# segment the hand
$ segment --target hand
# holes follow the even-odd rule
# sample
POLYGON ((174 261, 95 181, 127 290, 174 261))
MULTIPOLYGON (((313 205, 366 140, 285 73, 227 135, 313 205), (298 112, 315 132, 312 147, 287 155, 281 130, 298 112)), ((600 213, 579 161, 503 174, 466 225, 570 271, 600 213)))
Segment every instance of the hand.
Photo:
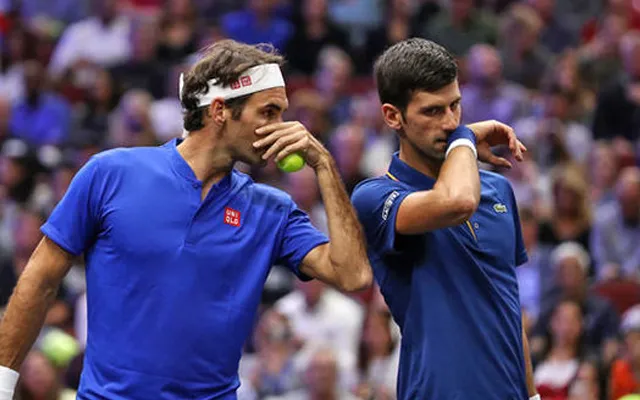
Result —
POLYGON ((291 122, 283 122, 266 125, 256 130, 256 134, 265 137, 253 143, 255 148, 259 148, 268 147, 267 151, 263 154, 262 158, 266 160, 274 156, 276 162, 293 153, 299 153, 305 160, 308 165, 315 169, 324 162, 330 159, 330 154, 318 140, 299 122, 295 121, 291 122))
POLYGON ((475 133, 477 142, 476 146, 479 160, 500 167, 512 168, 512 164, 507 159, 494 155, 491 150, 491 147, 499 145, 508 145, 511 152, 517 161, 523 161, 523 157, 522 153, 528 149, 518 140, 512 128, 507 125, 494 120, 490 120, 467 125, 475 133))

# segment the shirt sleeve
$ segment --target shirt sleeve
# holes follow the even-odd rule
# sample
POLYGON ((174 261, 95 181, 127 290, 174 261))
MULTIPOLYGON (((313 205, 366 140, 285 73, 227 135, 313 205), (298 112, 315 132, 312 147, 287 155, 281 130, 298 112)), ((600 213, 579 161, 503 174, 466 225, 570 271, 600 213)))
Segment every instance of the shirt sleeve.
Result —
POLYGON ((97 159, 93 157, 83 166, 74 177, 67 191, 62 199, 56 206, 46 222, 41 228, 42 233, 66 251, 76 256, 82 254, 94 240, 99 231, 100 217, 99 193, 101 180, 99 176, 97 159))
POLYGON ((380 255, 400 252, 397 241, 395 228, 398 209, 404 198, 412 192, 399 184, 381 179, 365 182, 356 188, 352 195, 352 201, 365 232, 370 250, 380 255))
POLYGON ((515 265, 520 266, 528 261, 528 257, 524 243, 523 238, 520 219, 518 209, 517 201, 511 185, 507 182, 509 192, 511 200, 511 208, 513 211, 515 238, 516 238, 515 249, 515 265))
POLYGON ((291 199, 288 214, 282 236, 280 252, 278 256, 277 262, 287 267, 302 280, 310 280, 311 278, 301 273, 299 268, 304 258, 311 250, 320 245, 329 242, 328 237, 313 226, 307 214, 298 208, 296 204, 291 199))

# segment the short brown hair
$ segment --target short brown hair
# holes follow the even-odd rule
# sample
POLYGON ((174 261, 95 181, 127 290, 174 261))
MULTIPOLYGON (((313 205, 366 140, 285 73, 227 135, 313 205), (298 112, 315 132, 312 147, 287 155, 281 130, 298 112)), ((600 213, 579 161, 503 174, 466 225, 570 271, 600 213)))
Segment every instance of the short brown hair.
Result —
MULTIPOLYGON (((188 131, 198 130, 204 127, 202 119, 206 108, 198 106, 198 96, 207 92, 209 80, 216 79, 226 86, 238 79, 243 72, 252 67, 264 64, 276 63, 281 66, 284 64, 284 58, 278 54, 274 47, 269 44, 250 45, 231 40, 222 40, 215 43, 204 50, 200 59, 184 76, 184 82, 181 94, 181 102, 184 112, 184 129, 188 131)), ((247 100, 251 95, 227 100, 224 104, 233 110, 232 118, 238 119, 247 100)))

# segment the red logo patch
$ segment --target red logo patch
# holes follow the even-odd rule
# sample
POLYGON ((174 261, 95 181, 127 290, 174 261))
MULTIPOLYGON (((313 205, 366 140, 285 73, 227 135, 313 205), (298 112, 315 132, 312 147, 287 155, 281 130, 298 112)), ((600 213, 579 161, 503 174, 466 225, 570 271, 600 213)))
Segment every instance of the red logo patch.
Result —
POLYGON ((244 76, 240 78, 240 82, 243 87, 248 86, 250 86, 252 83, 251 77, 249 76, 244 76))
POLYGON ((231 208, 227 207, 225 208, 224 223, 232 226, 239 227, 240 225, 240 220, 241 216, 240 212, 231 208))
POLYGON ((252 85, 252 83, 251 76, 241 76, 239 80, 235 81, 230 84, 231 89, 235 90, 244 87, 252 85))

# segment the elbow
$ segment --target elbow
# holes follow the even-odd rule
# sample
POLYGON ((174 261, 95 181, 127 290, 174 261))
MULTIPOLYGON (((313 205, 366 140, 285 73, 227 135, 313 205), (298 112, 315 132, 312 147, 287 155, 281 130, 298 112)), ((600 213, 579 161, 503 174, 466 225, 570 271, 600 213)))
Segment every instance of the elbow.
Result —
POLYGON ((433 189, 440 193, 440 198, 444 205, 448 216, 447 220, 454 225, 461 223, 469 219, 474 214, 478 207, 480 202, 480 191, 469 186, 451 188, 443 184, 436 183, 433 189))
POLYGON ((479 196, 467 195, 463 196, 458 196, 450 200, 452 214, 453 213, 458 221, 463 222, 469 219, 476 211, 479 205, 480 200, 479 196))
POLYGON ((339 289, 345 292, 351 293, 352 292, 357 292, 368 288, 372 285, 373 281, 373 274, 370 266, 368 262, 364 262, 362 266, 358 268, 356 273, 350 275, 342 279, 339 284, 339 289))

